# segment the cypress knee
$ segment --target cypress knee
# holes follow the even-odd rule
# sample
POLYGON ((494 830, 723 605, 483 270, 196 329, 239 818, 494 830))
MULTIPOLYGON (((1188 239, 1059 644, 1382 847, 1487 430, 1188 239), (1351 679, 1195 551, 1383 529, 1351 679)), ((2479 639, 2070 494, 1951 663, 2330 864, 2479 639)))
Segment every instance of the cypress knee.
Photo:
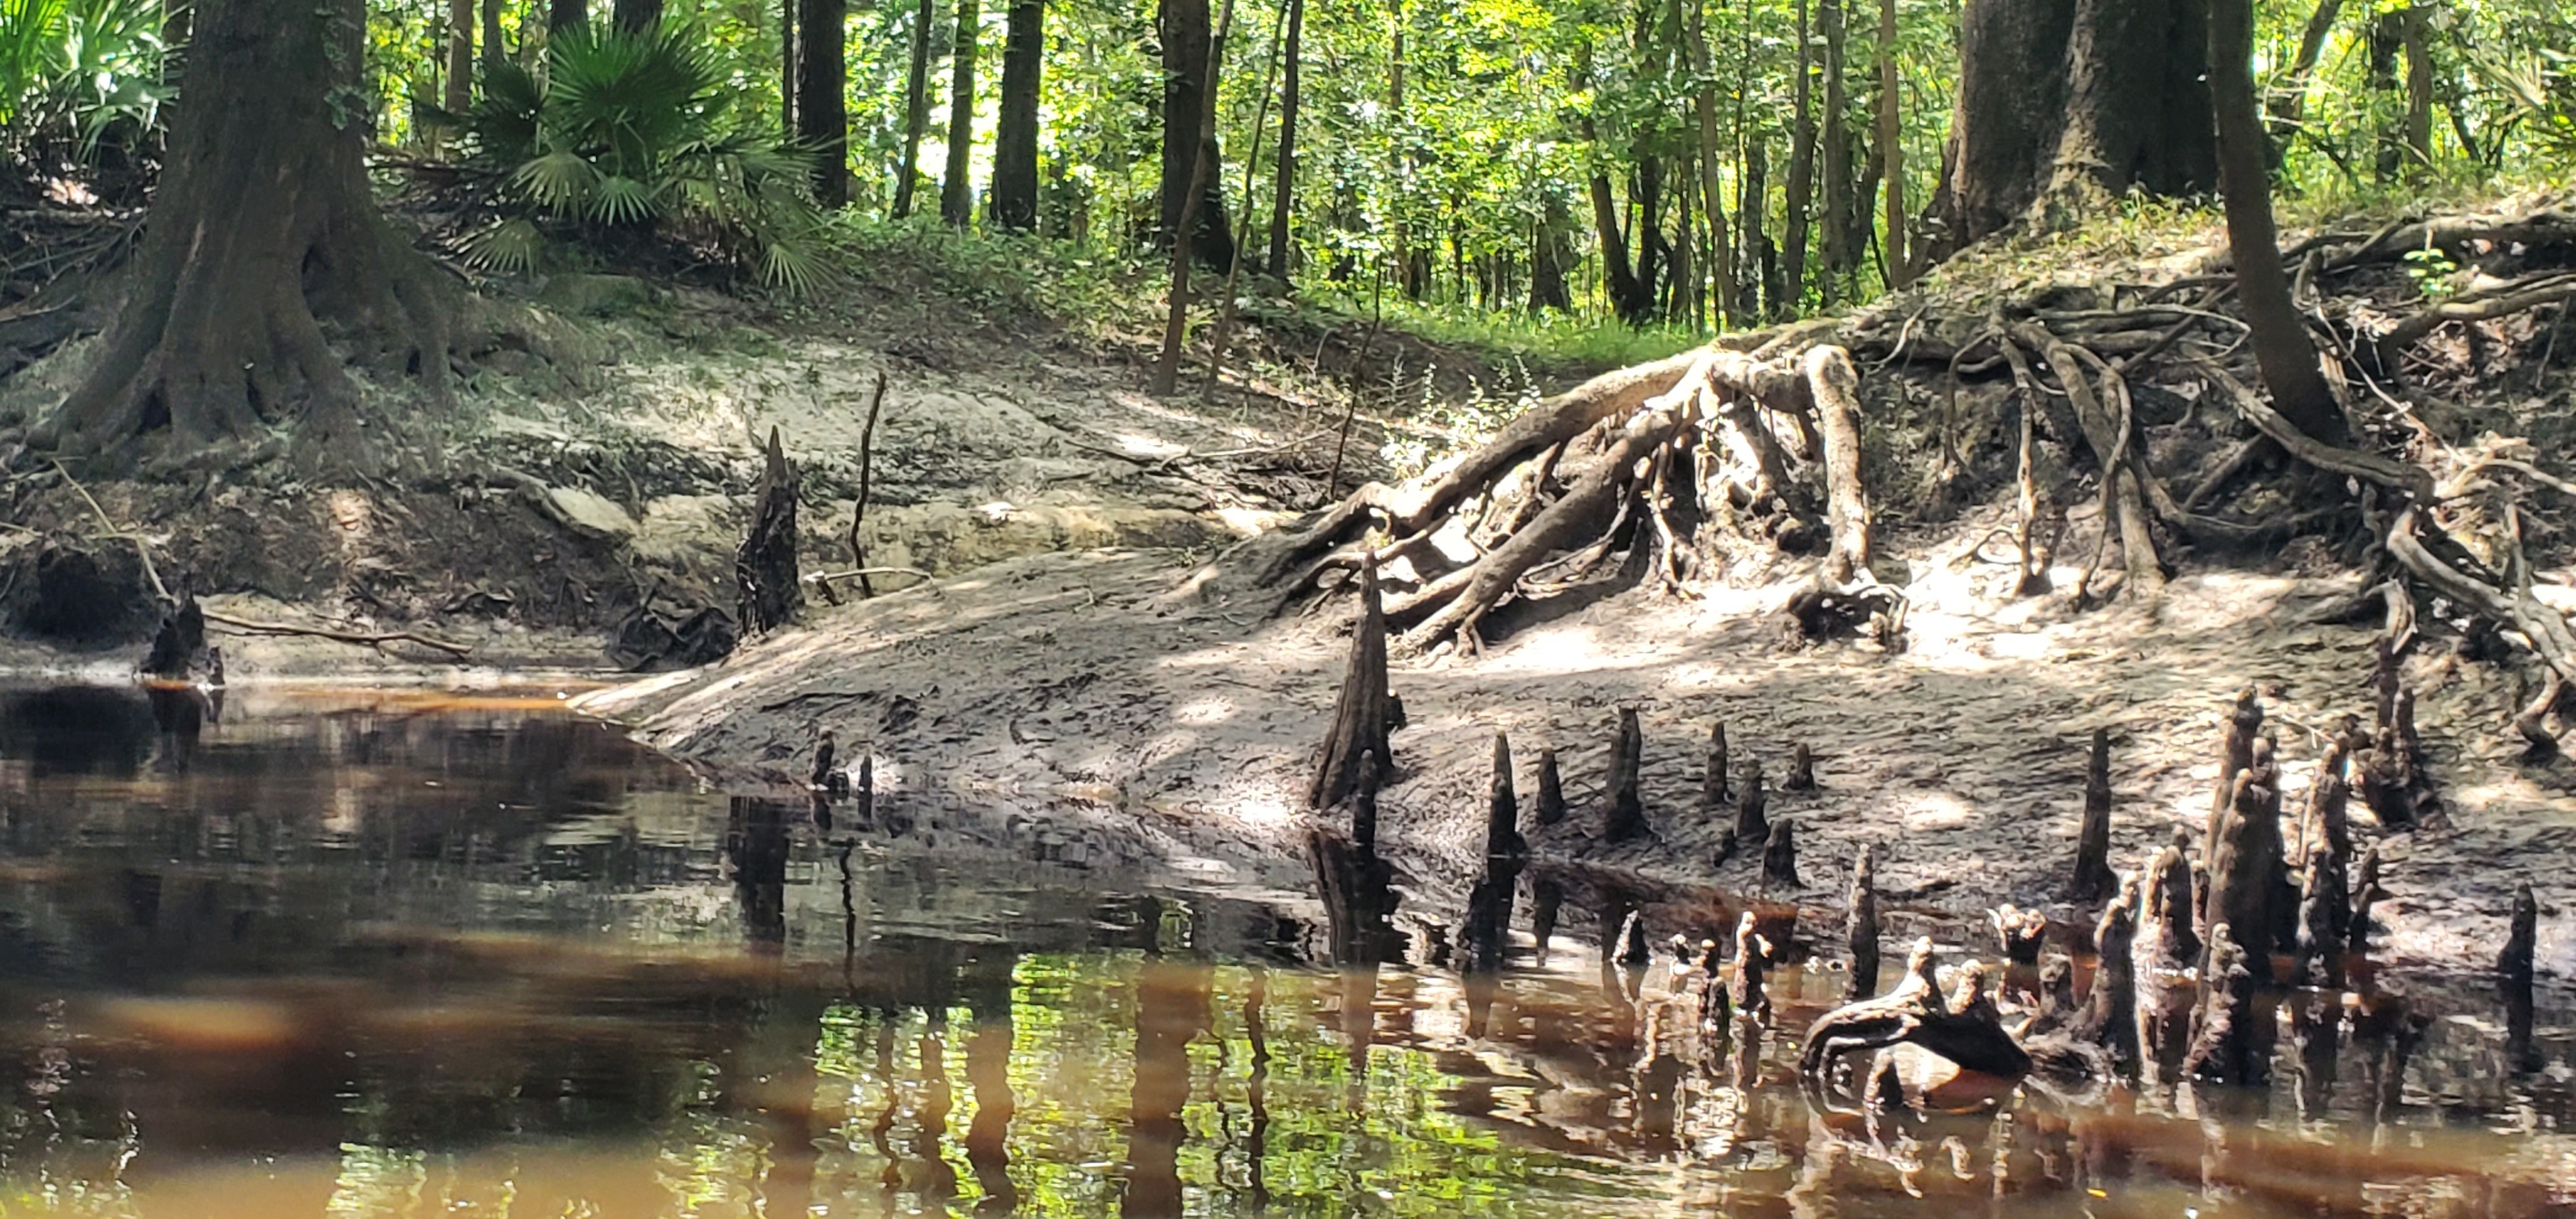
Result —
POLYGON ((1846 936, 1851 955, 1851 966, 1847 981, 1846 996, 1849 1000, 1865 999, 1876 992, 1880 963, 1880 936, 1878 922, 1878 902, 1875 886, 1875 847, 1865 844, 1858 853, 1848 897, 1846 936))
POLYGON ((1526 847, 1518 830, 1517 805, 1512 773, 1512 761, 1507 736, 1499 732, 1495 735, 1493 750, 1493 772, 1489 793, 1486 853, 1490 867, 1493 861, 1502 861, 1516 865, 1526 856, 1526 847))
POLYGON ((1642 737, 1636 709, 1622 707, 1612 756, 1609 783, 1609 805, 1604 823, 1603 837, 1608 842, 1619 843, 1643 836, 1647 831, 1639 790, 1642 749, 1642 737))
POLYGON ((2116 881, 2109 864, 2111 793, 2109 778, 2107 729, 2097 727, 2092 736, 2076 860, 2070 897, 2081 904, 2105 900, 2114 892, 2116 881))
POLYGON ((1797 869, 1791 822, 1785 819, 1771 825, 1763 854, 1763 875, 1766 882, 1796 888, 1802 885, 1797 869))
POLYGON ((1712 723, 1704 773, 1701 805, 1703 813, 1712 819, 1726 809, 1730 796, 1728 773, 1728 749, 1725 725, 1721 721, 1712 723))
POLYGON ((1816 789, 1817 783, 1814 774, 1812 756, 1807 745, 1801 742, 1793 744, 1790 765, 1782 785, 1784 791, 1811 791, 1816 789))
POLYGON ((1735 837, 1738 843, 1767 842, 1771 827, 1765 815, 1767 801, 1762 768, 1758 759, 1747 757, 1742 768, 1736 793, 1735 837))
POLYGON ((2537 910, 2535 893, 2526 881, 2517 886, 2512 903, 2507 941, 2498 958, 2497 972, 2509 984, 2527 990, 2532 986, 2536 971, 2536 938, 2537 910))
POLYGON ((1543 749, 1538 757, 1535 820, 1539 826, 1552 826, 1562 821, 1566 813, 1557 758, 1554 749, 1543 749))
POLYGON ((1359 787, 1361 771, 1367 770, 1379 783, 1393 775, 1389 738, 1394 708, 1387 677, 1387 633, 1382 597, 1373 560, 1364 560, 1361 573, 1362 612, 1353 633, 1349 662, 1317 770, 1308 792, 1309 808, 1324 809, 1339 803, 1359 787))

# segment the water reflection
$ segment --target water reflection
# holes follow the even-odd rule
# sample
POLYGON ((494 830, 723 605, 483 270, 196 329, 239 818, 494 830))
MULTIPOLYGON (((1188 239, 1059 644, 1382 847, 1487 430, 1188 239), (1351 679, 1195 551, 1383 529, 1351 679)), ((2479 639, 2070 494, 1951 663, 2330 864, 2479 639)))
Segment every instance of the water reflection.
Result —
POLYGON ((0 699, 0 1039, 15 1066, 0 1113, 0 1210, 119 1215, 998 1215, 1913 1214, 1938 1204, 2002 1215, 2411 1214, 2547 1215, 2576 1204, 2572 1046, 2563 999, 2509 1011, 2488 991, 2290 995, 2269 1093, 2164 1084, 2071 1109, 2025 1100, 2000 1113, 1811 1112, 1793 1082, 1797 1031, 1840 992, 1840 976, 1786 963, 1769 981, 1769 1007, 1705 1023, 1654 936, 1733 926, 1740 909, 1684 909, 1500 855, 1472 884, 1402 877, 1373 851, 1328 834, 1310 844, 1315 896, 1191 891, 1041 861, 1050 849, 956 810, 862 786, 842 801, 724 796, 599 727, 516 702, 243 697, 174 753, 172 721, 139 692, 49 691, 0 699))

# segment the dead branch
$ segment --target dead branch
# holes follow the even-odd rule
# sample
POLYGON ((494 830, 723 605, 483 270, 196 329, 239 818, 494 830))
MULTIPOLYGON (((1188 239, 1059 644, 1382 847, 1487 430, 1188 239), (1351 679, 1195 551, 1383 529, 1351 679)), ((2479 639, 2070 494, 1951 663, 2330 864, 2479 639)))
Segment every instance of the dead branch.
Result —
MULTIPOLYGON (((848 533, 849 543, 856 570, 852 573, 859 581, 862 598, 873 598, 875 592, 869 578, 873 570, 869 567, 862 539, 862 525, 870 500, 872 475, 872 449, 873 435, 887 389, 887 376, 881 369, 876 376, 858 447, 859 479, 853 513, 848 533)), ((827 578, 821 585, 828 591, 829 585, 827 578)))
POLYGON ((212 611, 202 611, 207 622, 229 627, 239 632, 262 635, 311 637, 355 645, 377 647, 394 642, 412 642, 462 659, 472 653, 471 646, 411 631, 370 632, 244 619, 212 611))

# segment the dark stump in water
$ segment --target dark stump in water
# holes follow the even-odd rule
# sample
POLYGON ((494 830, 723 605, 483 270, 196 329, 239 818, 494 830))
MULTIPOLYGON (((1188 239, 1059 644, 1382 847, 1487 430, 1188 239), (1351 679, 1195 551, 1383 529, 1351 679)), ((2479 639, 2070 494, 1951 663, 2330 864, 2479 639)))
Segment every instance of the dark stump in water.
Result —
POLYGON ((755 501, 751 530, 737 554, 735 564, 739 615, 745 630, 764 633, 792 621, 803 604, 798 568, 796 514, 801 475, 783 454, 780 433, 774 425, 766 447, 763 477, 755 501))

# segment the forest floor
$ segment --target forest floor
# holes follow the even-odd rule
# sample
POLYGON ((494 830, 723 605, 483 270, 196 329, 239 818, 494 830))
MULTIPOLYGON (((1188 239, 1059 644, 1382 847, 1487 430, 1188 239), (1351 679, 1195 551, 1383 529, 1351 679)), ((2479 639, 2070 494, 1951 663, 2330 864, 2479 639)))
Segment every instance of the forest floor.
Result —
MULTIPOLYGON (((1425 404, 1514 400, 1534 377, 1509 361, 1358 324, 1277 319, 1254 339, 1253 372, 1207 404, 1146 394, 1149 333, 1062 325, 1006 303, 977 307, 892 275, 822 309, 777 310, 694 289, 584 279, 521 304, 546 350, 489 359, 404 477, 350 487, 308 487, 277 468, 81 486, 49 468, 13 478, 0 543, 0 669, 123 674, 151 617, 131 537, 227 617, 377 633, 410 629, 472 650, 222 634, 235 676, 443 680, 483 670, 597 671, 602 633, 732 605, 732 552, 746 528, 760 445, 773 426, 805 477, 799 526, 806 569, 846 570, 866 408, 880 375, 888 387, 872 446, 865 565, 888 569, 873 599, 810 600, 803 619, 712 665, 634 679, 575 701, 736 782, 797 785, 820 728, 875 759, 883 786, 979 814, 1014 851, 1151 858, 1179 873, 1284 884, 1303 868, 1304 793, 1349 648, 1352 606, 1332 599, 1271 615, 1275 596, 1173 594, 1201 564, 1366 480, 1471 443, 1476 419, 1425 404), (116 589, 136 620, 79 622, 88 640, 28 629, 53 589, 116 589)), ((1715 932, 1716 910, 1751 893, 1833 911, 1860 842, 1883 843, 1880 883, 1896 911, 1955 920, 2008 900, 2064 916, 2089 734, 2111 732, 2115 865, 2129 866, 2208 811, 2221 725, 2237 688, 2256 684, 2280 728, 2290 804, 2301 805, 2325 724, 2368 708, 2377 628, 2309 623, 2304 612, 2361 587, 2354 549, 2326 536, 2230 555, 2178 553, 2178 576, 2154 606, 2081 607, 2067 592, 2019 597, 1986 546, 2012 518, 2009 443, 1971 437, 1962 474, 1932 475, 1931 419, 1997 428, 2007 388, 1989 374, 1949 400, 1936 362, 1905 356, 1925 301, 2206 275, 2212 222, 2014 250, 1840 325, 1899 336, 1862 365, 1880 580, 1904 589, 1907 647, 1787 642, 1778 615, 1814 562, 1746 547, 1679 596, 1623 575, 1504 607, 1484 623, 1484 650, 1398 660, 1391 683, 1408 710, 1382 818, 1384 845, 1433 905, 1454 905, 1476 868, 1493 733, 1510 734, 1527 809, 1537 751, 1557 752, 1572 816, 1531 836, 1540 866, 1650 899, 1663 931, 1715 932), (1710 722, 1778 776, 1794 743, 1814 750, 1819 790, 1773 793, 1771 814, 1797 824, 1803 885, 1763 888, 1757 848, 1710 866, 1721 816, 1697 811, 1710 722), (1593 843, 1617 708, 1639 710, 1651 844, 1593 843)), ((2516 880, 2540 894, 2542 970, 2576 976, 2576 766, 2526 759, 2506 723, 2528 695, 2528 672, 2429 648, 2407 671, 2449 825, 2378 837, 2387 870, 2378 955, 2402 965, 2456 970, 2492 957, 2516 880)), ((2442 355, 2510 393, 2449 393, 2444 429, 2482 422, 2567 453, 2576 400, 2528 329, 2442 355)), ((2151 457, 2177 473, 2209 467, 2239 436, 2178 377, 2138 394, 2151 457)), ((76 377, 95 337, 75 338, 0 381, 0 450, 76 377)), ((2555 507, 2530 527, 2540 597, 2576 607, 2576 575, 2555 507)), ((2078 488, 2052 582, 2072 588, 2101 525, 2078 488)), ((2051 450, 2042 478, 2076 488, 2081 473, 2051 450)), ((1550 389, 1593 369, 1539 370, 1550 389)))

